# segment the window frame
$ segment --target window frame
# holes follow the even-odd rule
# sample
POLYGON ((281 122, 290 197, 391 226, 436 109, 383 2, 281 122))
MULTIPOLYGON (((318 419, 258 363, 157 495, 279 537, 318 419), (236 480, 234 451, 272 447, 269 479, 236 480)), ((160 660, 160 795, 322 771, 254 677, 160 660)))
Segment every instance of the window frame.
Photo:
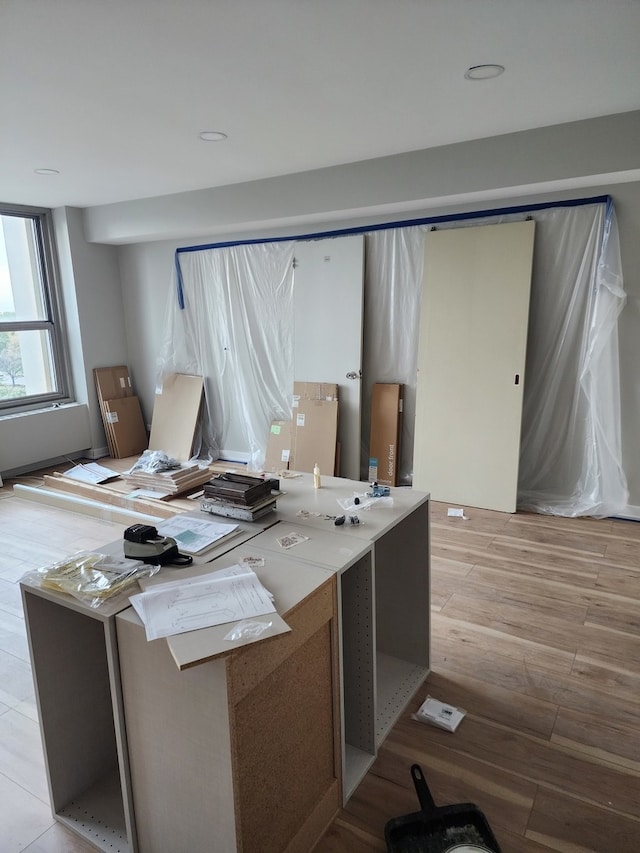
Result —
POLYGON ((33 221, 34 245, 37 256, 43 301, 46 317, 40 320, 12 321, 0 320, 0 332, 23 331, 45 331, 49 333, 51 353, 51 369, 55 378, 56 390, 50 392, 5 400, 0 400, 0 417, 61 405, 72 401, 70 364, 66 330, 62 308, 62 296, 52 211, 47 208, 0 203, 0 216, 28 219, 33 221))

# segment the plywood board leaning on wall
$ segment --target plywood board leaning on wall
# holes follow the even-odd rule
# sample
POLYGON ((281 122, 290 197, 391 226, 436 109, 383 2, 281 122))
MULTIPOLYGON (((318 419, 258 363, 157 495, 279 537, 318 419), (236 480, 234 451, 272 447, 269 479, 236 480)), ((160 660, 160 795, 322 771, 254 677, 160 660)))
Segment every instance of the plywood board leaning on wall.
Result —
POLYGON ((429 492, 435 501, 515 513, 516 503, 522 410, 535 220, 431 231, 426 234, 417 381, 413 487, 429 492))
POLYGON ((160 388, 156 391, 149 444, 149 450, 161 451, 180 461, 185 461, 191 458, 195 433, 201 405, 204 382, 203 376, 174 373, 164 376, 160 388))

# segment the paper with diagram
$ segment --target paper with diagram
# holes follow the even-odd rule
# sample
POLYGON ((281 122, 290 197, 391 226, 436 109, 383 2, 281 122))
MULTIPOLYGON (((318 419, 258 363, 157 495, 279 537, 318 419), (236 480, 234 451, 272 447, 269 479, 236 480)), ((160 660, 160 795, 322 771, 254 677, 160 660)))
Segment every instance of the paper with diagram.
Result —
POLYGON ((190 555, 198 555, 208 550, 223 538, 232 536, 240 532, 238 524, 231 524, 218 522, 207 517, 199 519, 187 514, 183 514, 164 521, 156 528, 161 535, 171 537, 175 539, 181 552, 190 555))
POLYGON ((276 612, 272 597, 262 585, 256 574, 246 566, 237 565, 186 580, 160 584, 130 598, 130 602, 145 626, 147 641, 159 638, 276 612))

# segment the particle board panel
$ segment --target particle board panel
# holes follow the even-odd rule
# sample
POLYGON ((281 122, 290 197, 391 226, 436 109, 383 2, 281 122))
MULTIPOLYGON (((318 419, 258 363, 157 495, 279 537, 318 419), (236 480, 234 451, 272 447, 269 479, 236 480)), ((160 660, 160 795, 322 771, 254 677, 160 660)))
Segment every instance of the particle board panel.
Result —
POLYGON ((191 457, 194 437, 202 399, 204 380, 202 376, 174 373, 164 376, 161 387, 156 391, 149 443, 149 450, 162 451, 180 461, 186 461, 191 457))
POLYGON ((110 769, 117 765, 117 758, 103 623, 25 590, 23 600, 28 619, 30 645, 33 651, 34 673, 38 686, 38 701, 47 756, 53 809, 57 811, 90 787, 110 769), (78 755, 83 755, 83 762, 76 761, 78 755), (82 692, 77 689, 82 684, 82 692))
POLYGON ((417 380, 413 484, 430 492, 435 500, 515 513, 529 304, 535 221, 528 221, 436 230, 426 233, 417 380))
POLYGON ((429 664, 430 613, 429 530, 429 502, 418 506, 376 542, 375 572, 376 628, 376 646, 378 651, 427 668, 429 664), (416 571, 416 566, 424 566, 423 571, 416 571))
MULTIPOLYGON (((320 588, 300 607, 283 614, 291 628, 291 633, 279 637, 277 642, 266 645, 255 645, 235 653, 229 675, 229 686, 231 701, 235 704, 241 702, 246 695, 272 671, 281 666, 298 644, 307 640, 325 623, 333 616, 335 605, 335 578, 329 576, 320 588)), ((265 586, 272 591, 274 586, 264 579, 265 586)))
POLYGON ((121 673, 137 830, 140 850, 156 853, 175 853, 181 849, 193 853, 210 853, 213 843, 220 850, 236 851, 232 768, 230 754, 230 726, 227 697, 225 661, 213 661, 183 672, 179 671, 164 640, 148 643, 142 625, 124 618, 116 618, 121 664, 121 673))
POLYGON ((328 793, 333 803, 333 816, 339 807, 339 784, 334 752, 333 647, 330 621, 307 639, 233 707, 235 759, 240 850, 244 852, 279 853, 288 841, 298 833, 308 815, 314 812, 318 804, 328 793))
POLYGON ((344 701, 344 730, 346 743, 371 756, 375 755, 375 722, 372 712, 375 707, 375 644, 374 591, 371 554, 367 553, 341 576, 340 597, 342 636, 342 662, 344 701))

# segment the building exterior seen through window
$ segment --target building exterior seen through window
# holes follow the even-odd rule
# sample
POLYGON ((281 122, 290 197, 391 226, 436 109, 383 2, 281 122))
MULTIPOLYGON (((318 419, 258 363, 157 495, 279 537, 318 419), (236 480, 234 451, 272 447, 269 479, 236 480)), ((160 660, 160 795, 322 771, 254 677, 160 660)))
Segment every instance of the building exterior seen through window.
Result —
POLYGON ((69 396, 63 332, 61 324, 51 218, 48 210, 0 205, 0 416, 22 410, 66 401, 69 396))

